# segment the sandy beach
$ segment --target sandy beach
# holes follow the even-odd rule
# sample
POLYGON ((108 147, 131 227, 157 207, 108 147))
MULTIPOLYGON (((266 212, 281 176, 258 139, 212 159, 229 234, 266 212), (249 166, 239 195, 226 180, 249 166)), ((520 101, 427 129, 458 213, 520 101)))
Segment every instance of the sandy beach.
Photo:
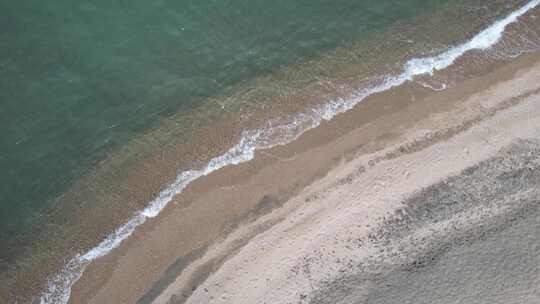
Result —
POLYGON ((354 109, 306 133, 290 144, 258 152, 251 162, 223 168, 193 182, 156 218, 149 221, 110 254, 92 262, 72 289, 70 303, 397 303, 452 303, 474 299, 473 303, 537 303, 540 299, 539 194, 536 186, 540 180, 540 58, 536 53, 492 66, 490 70, 455 84, 447 90, 435 91, 414 83, 409 83, 370 97, 354 109))

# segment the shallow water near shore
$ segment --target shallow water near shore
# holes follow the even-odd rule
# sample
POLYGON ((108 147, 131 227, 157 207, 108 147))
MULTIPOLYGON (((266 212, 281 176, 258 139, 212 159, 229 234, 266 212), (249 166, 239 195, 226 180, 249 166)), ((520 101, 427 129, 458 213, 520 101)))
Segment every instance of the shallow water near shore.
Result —
MULTIPOLYGON (((446 2, 436 1, 424 8, 420 1, 392 2, 384 3, 369 1, 358 4, 351 0, 329 5, 324 2, 286 1, 269 5, 262 1, 245 1, 234 4, 179 1, 174 3, 156 3, 136 2, 127 4, 98 2, 91 4, 52 3, 36 2, 31 5, 19 3, 2 4, 1 9, 7 13, 1 24, 6 30, 2 35, 2 90, 1 127, 5 130, 0 143, 0 160, 3 171, 0 189, 0 240, 5 244, 0 251, 1 260, 8 262, 21 253, 25 239, 47 224, 47 203, 60 195, 109 155, 176 112, 174 133, 150 139, 149 146, 162 144, 173 139, 178 142, 189 141, 189 135, 195 128, 207 125, 211 119, 231 111, 234 120, 243 101, 228 99, 217 103, 209 98, 227 92, 234 86, 274 72, 284 66, 300 62, 335 48, 344 42, 362 39, 382 30, 396 20, 409 18, 421 10, 446 2)), ((142 146, 135 154, 158 149, 142 146)), ((84 203, 72 201, 66 203, 79 205, 84 203)), ((255 104, 261 100, 247 100, 255 104)))

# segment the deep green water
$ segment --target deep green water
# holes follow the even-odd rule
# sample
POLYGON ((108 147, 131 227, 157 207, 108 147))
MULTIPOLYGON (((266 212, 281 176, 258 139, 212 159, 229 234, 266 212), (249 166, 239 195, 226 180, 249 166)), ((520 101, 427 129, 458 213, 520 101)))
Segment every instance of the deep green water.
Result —
POLYGON ((445 2, 413 0, 403 1, 343 0, 335 1, 291 0, 191 1, 92 1, 1 1, 0 36, 0 166, 0 242, 14 246, 2 246, 0 259, 5 259, 16 249, 13 242, 22 233, 35 229, 32 225, 51 199, 59 195, 79 177, 83 175, 109 151, 113 151, 166 116, 202 104, 205 99, 248 79, 267 74, 283 66, 305 60, 350 41, 357 40, 392 23, 397 19, 409 17, 430 6, 445 2))
MULTIPOLYGON (((0 242, 0 262, 9 262, 24 247, 27 236, 45 225, 40 218, 52 201, 93 168, 96 163, 125 145, 136 136, 159 124, 162 119, 190 110, 206 111, 205 101, 249 80, 270 74, 289 65, 304 62, 349 43, 364 41, 396 23, 451 3, 482 6, 483 0, 310 0, 164 1, 104 1, 82 2, 62 0, 55 1, 3 0, 0 4, 0 242)), ((519 2, 497 0, 492 3, 519 2)))

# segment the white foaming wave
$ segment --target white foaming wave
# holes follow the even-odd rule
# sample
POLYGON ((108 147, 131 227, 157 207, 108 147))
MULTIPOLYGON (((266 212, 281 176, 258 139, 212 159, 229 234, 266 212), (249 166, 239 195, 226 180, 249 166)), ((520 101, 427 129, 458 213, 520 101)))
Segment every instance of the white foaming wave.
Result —
POLYGON ((293 141, 308 130, 318 127, 322 122, 330 120, 340 113, 346 112, 371 95, 392 89, 414 79, 415 76, 426 74, 431 75, 435 72, 446 68, 453 64, 462 55, 473 50, 486 50, 498 42, 501 38, 507 26, 515 22, 523 15, 540 4, 540 0, 533 0, 504 18, 497 21, 463 44, 453 47, 437 56, 411 59, 405 64, 403 73, 396 76, 387 76, 378 85, 360 90, 350 97, 333 100, 296 117, 290 123, 269 122, 266 128, 244 132, 239 142, 224 154, 214 158, 202 169, 185 171, 179 174, 174 182, 165 189, 145 208, 108 236, 97 246, 93 248, 83 255, 78 255, 71 259, 58 274, 49 281, 45 290, 40 297, 40 304, 59 303, 67 303, 71 293, 71 287, 82 275, 87 265, 94 260, 107 254, 115 248, 132 234, 134 230, 148 219, 156 217, 176 195, 180 193, 193 181, 214 171, 229 165, 237 165, 253 159, 256 150, 266 149, 293 141))
POLYGON ((442 91, 446 90, 448 86, 447 85, 446 83, 441 83, 437 86, 436 84, 431 84, 427 82, 423 81, 417 82, 424 87, 432 90, 433 91, 442 91))
POLYGON ((188 170, 179 174, 173 183, 159 193, 157 197, 149 203, 148 207, 139 212, 127 222, 110 234, 98 245, 83 255, 78 255, 71 259, 55 277, 47 283, 46 291, 41 294, 40 304, 59 303, 68 303, 71 292, 71 287, 81 276, 88 264, 94 260, 107 254, 132 234, 134 230, 148 219, 156 217, 176 195, 180 193, 193 181, 212 172, 229 165, 236 165, 253 159, 255 151, 265 149, 293 141, 307 130, 316 127, 317 122, 304 115, 300 115, 294 122, 286 125, 274 125, 270 122, 268 127, 264 129, 244 132, 239 143, 234 146, 224 154, 214 158, 201 170, 188 170), (271 141, 270 139, 279 133, 279 139, 271 141))
POLYGON ((456 46, 437 56, 410 60, 406 65, 406 68, 403 76, 410 79, 416 75, 425 74, 432 74, 436 71, 444 69, 450 66, 457 59, 465 53, 472 50, 486 50, 498 42, 501 38, 507 26, 515 22, 523 15, 540 4, 540 0, 533 0, 504 18, 497 21, 476 35, 470 40, 463 44, 456 46))
POLYGON ((540 0, 533 0, 504 18, 499 20, 480 32, 471 39, 462 44, 455 46, 436 56, 420 58, 414 58, 406 62, 403 72, 397 76, 388 76, 380 85, 362 90, 358 92, 351 98, 346 100, 342 99, 332 101, 315 110, 316 113, 325 120, 329 120, 339 114, 349 110, 368 96, 385 91, 413 80, 415 76, 423 75, 427 74, 432 75, 436 72, 449 67, 459 58, 469 51, 478 50, 485 50, 496 44, 502 37, 505 30, 510 24, 514 23, 523 15, 540 4, 540 0))

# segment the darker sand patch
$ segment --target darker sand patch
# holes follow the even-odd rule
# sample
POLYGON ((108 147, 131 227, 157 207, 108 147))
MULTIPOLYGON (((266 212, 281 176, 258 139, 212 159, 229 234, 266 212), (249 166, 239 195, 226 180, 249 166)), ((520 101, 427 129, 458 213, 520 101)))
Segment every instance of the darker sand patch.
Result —
POLYGON ((465 170, 461 173, 424 189, 403 202, 404 206, 383 221, 377 230, 367 238, 357 240, 356 246, 372 245, 380 248, 377 256, 372 256, 362 264, 351 265, 350 273, 326 282, 325 287, 315 292, 310 302, 314 304, 331 303, 453 303, 457 301, 473 301, 477 303, 535 303, 539 299, 540 291, 537 284, 540 280, 540 191, 537 186, 540 182, 540 141, 536 140, 519 141, 496 156, 465 170), (459 222, 446 226, 439 230, 431 228, 432 234, 419 233, 428 227, 435 227, 454 218, 461 218, 459 222), (474 210, 481 209, 480 214, 474 210))

